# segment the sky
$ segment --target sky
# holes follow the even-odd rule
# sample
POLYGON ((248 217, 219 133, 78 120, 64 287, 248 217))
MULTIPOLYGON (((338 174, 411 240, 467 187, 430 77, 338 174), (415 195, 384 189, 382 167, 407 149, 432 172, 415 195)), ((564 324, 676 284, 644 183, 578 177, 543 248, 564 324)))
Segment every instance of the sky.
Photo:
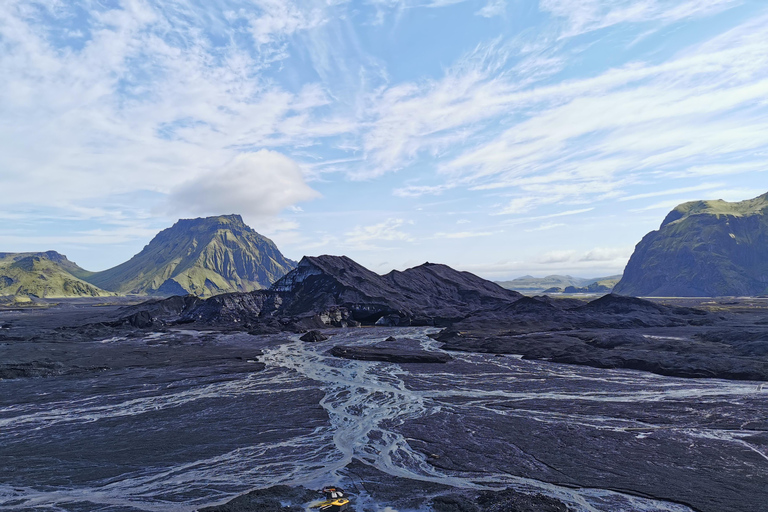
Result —
POLYGON ((702 199, 744 200, 768 192, 768 2, 757 0, 1 0, 0 13, 0 252, 57 250, 90 271, 103 270, 127 260, 176 219, 235 213, 274 242, 287 257, 341 253, 380 273, 436 261, 495 280, 562 273, 590 278, 621 273, 635 245, 680 202, 702 199))

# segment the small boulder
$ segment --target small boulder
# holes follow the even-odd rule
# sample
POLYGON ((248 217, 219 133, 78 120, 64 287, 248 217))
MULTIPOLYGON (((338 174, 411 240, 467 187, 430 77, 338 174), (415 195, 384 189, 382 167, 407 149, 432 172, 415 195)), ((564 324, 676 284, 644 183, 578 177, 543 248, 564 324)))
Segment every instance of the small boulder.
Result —
POLYGON ((311 330, 300 337, 300 340, 307 342, 317 342, 324 341, 328 339, 323 333, 317 330, 311 330))
POLYGON ((389 337, 385 339, 385 341, 389 342, 393 342, 398 340, 395 337, 391 336, 389 336, 389 337))

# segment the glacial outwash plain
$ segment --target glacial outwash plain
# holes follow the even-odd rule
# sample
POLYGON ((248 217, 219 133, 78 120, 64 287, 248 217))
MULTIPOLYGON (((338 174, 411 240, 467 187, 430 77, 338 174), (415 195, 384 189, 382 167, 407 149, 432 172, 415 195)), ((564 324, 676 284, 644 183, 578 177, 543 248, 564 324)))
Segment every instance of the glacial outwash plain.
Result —
POLYGON ((0 253, 0 510, 273 512, 306 511, 326 484, 343 487, 355 511, 514 512, 761 512, 768 502, 768 194, 746 202, 703 201, 678 205, 656 230, 639 242, 623 276, 589 283, 558 281, 580 292, 527 295, 434 261, 381 275, 344 256, 307 256, 297 262, 284 258, 273 242, 248 227, 238 215, 183 220, 158 234, 141 252, 125 263, 97 274, 83 269, 58 253, 0 253))

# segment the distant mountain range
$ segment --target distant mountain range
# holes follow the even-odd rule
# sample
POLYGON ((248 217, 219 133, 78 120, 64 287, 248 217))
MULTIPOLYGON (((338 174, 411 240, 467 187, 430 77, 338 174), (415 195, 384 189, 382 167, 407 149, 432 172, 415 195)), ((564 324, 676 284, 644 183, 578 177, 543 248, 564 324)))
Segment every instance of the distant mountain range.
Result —
POLYGON ((120 294, 153 295, 183 295, 190 294, 205 297, 222 293, 239 291, 244 292, 265 288, 294 268, 297 263, 284 257, 272 241, 247 226, 239 215, 181 220, 168 229, 162 231, 139 253, 125 263, 101 272, 88 272, 55 251, 40 253, 0 253, 0 295, 29 295, 40 297, 101 296, 120 294))
POLYGON ((622 279, 615 287, 614 292, 625 295, 644 296, 752 296, 768 294, 768 193, 754 199, 733 203, 720 200, 690 202, 679 205, 668 214, 658 230, 647 234, 637 246, 627 265, 622 279))
MULTIPOLYGON (((88 272, 55 251, 35 253, 0 253, 0 296, 69 297, 123 295, 191 295, 206 297, 232 292, 247 292, 267 288, 298 266, 283 256, 273 242, 247 226, 239 215, 181 220, 161 232, 139 253, 125 263, 101 272, 88 272)), ((623 275, 589 279, 557 275, 540 278, 529 276, 496 283, 500 287, 529 295, 560 293, 612 293, 639 296, 752 296, 768 294, 768 193, 754 199, 735 203, 720 200, 683 203, 666 216, 659 230, 648 233, 636 247, 623 275)), ((355 265, 346 270, 357 279, 369 283, 371 296, 398 297, 391 286, 410 286, 415 282, 432 289, 441 282, 440 273, 449 267, 428 264, 415 269, 380 276, 355 265)), ((330 263, 337 265, 346 260, 305 260, 307 271, 330 263)), ((419 297, 420 287, 408 291, 411 297, 419 297)))
POLYGON ((520 292, 527 295, 532 295, 554 293, 610 293, 617 282, 621 279, 621 275, 595 278, 584 278, 574 277, 567 275, 552 275, 541 278, 537 278, 532 276, 525 276, 509 281, 496 282, 502 287, 520 292))

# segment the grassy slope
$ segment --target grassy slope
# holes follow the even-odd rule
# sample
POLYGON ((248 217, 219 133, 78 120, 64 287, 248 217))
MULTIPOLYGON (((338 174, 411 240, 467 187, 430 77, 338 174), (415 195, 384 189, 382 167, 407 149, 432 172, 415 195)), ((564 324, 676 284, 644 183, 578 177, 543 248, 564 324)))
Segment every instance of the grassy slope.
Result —
POLYGON ((51 251, 47 253, 0 253, 0 296, 10 295, 19 296, 27 296, 31 295, 48 298, 77 297, 89 296, 96 297, 114 295, 75 277, 74 272, 83 271, 76 265, 57 253, 51 251))

